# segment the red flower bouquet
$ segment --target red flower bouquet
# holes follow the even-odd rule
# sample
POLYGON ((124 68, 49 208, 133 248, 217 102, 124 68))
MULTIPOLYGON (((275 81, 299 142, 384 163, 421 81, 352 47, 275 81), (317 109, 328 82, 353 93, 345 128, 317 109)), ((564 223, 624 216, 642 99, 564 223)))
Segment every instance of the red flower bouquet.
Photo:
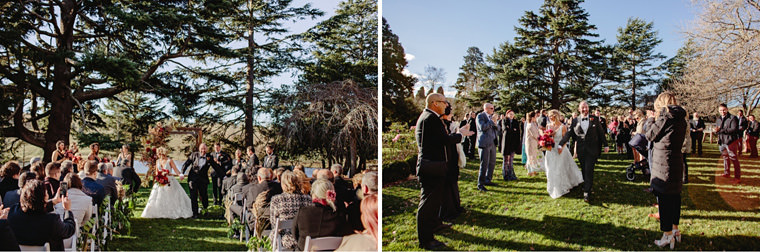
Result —
POLYGON ((551 151, 555 144, 555 142, 553 138, 554 132, 553 130, 549 129, 547 129, 538 139, 539 148, 542 148, 548 150, 546 151, 551 151))
POLYGON ((167 169, 163 169, 158 171, 156 176, 155 177, 155 181, 161 186, 170 186, 168 178, 169 171, 167 169))

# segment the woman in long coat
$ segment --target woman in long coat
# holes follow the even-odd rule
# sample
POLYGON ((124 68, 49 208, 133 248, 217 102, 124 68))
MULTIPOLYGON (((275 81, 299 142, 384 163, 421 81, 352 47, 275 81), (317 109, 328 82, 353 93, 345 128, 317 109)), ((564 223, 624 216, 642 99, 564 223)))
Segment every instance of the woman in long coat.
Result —
POLYGON ((505 181, 517 180, 514 170, 513 164, 514 154, 522 154, 521 133, 520 121, 514 118, 514 112, 510 110, 507 113, 507 118, 501 120, 500 128, 502 133, 501 142, 501 152, 504 158, 503 169, 502 167, 503 177, 505 181))

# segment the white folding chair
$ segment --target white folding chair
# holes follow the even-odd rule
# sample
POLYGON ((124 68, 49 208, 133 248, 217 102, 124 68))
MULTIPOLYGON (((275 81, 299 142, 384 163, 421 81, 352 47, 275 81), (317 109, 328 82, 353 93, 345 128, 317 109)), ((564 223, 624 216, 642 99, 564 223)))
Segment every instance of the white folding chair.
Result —
POLYGON ((76 252, 77 250, 77 239, 79 236, 79 232, 80 234, 79 228, 77 227, 74 234, 69 238, 65 239, 64 240, 64 251, 71 252, 76 252))
POLYGON ((340 245, 342 241, 343 237, 339 236, 333 236, 316 238, 312 238, 308 235, 305 242, 304 250, 305 252, 314 251, 324 251, 322 250, 332 251, 336 250, 340 245))
POLYGON ((292 229, 293 221, 293 219, 286 220, 282 220, 277 217, 273 220, 274 226, 271 231, 274 232, 274 238, 272 241, 273 251, 281 251, 282 247, 282 237, 280 234, 280 230, 287 230, 292 229))
POLYGON ((110 196, 109 196, 104 200, 106 203, 106 209, 104 213, 103 214, 104 221, 103 232, 103 240, 105 244, 105 241, 109 235, 109 228, 111 225, 111 221, 112 221, 111 217, 111 213, 110 196))
POLYGON ((19 244, 20 251, 50 251, 49 244, 47 243, 43 244, 45 245, 40 246, 22 245, 19 244))
MULTIPOLYGON (((99 221, 98 216, 98 206, 99 205, 95 204, 92 207, 92 218, 90 219, 94 219, 94 223, 90 231, 93 236, 96 236, 97 234, 98 225, 99 221)), ((90 238, 89 237, 88 242, 90 245, 90 251, 93 252, 95 251, 96 244, 94 240, 90 238)))

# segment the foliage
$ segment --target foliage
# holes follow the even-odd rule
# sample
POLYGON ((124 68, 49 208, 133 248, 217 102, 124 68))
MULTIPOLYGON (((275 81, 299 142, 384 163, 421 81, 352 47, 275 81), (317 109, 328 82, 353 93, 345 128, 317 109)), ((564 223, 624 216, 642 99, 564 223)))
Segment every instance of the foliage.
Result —
POLYGON ((306 86, 299 87, 295 96, 290 97, 290 104, 296 104, 292 109, 292 115, 283 122, 282 140, 286 150, 295 155, 316 152, 321 156, 333 161, 347 161, 343 168, 348 170, 350 175, 355 174, 357 166, 361 165, 363 161, 377 158, 377 88, 363 88, 351 81, 328 83, 317 83, 306 86))
POLYGON ((227 231, 227 237, 230 238, 234 238, 235 233, 236 234, 239 235, 243 235, 245 226, 244 225, 240 223, 239 219, 235 218, 232 223, 229 227, 227 231))
MULTIPOLYGON (((57 140, 68 141, 73 120, 78 116, 83 122, 94 116, 92 107, 97 100, 115 95, 127 90, 150 93, 177 102, 181 113, 185 102, 195 102, 194 92, 196 88, 188 76, 204 75, 210 69, 203 67, 188 68, 177 60, 182 59, 186 62, 202 61, 210 55, 230 55, 230 50, 225 47, 231 40, 213 24, 228 7, 207 1, 124 1, 118 2, 82 1, 17 1, 1 4, 0 31, 0 54, 6 56, 0 62, 0 79, 4 90, 14 90, 13 95, 1 105, 17 113, 4 113, 1 121, 7 122, 0 131, 2 137, 15 137, 45 150, 44 159, 49 161, 57 140), (24 116, 25 103, 32 103, 29 117, 24 116), (170 64, 179 66, 171 69, 170 64), (32 119, 25 123, 24 118, 32 119)), ((214 82, 204 83, 205 89, 214 82)))
POLYGON ((615 100, 623 101, 630 99, 628 103, 632 109, 636 109, 637 104, 641 104, 637 100, 637 92, 646 87, 657 82, 655 78, 658 69, 652 66, 654 61, 660 60, 666 58, 662 54, 654 52, 655 47, 663 41, 658 38, 658 33, 654 28, 653 22, 648 23, 638 18, 629 18, 625 27, 618 28, 618 44, 615 45, 615 56, 621 71, 620 81, 624 82, 613 88, 617 97, 615 100))
POLYGON ((416 164, 412 167, 404 160, 396 161, 384 162, 383 171, 383 184, 388 184, 408 178, 410 174, 411 175, 415 173, 416 168, 416 164))
POLYGON ((98 142, 101 150, 115 150, 120 149, 122 145, 122 141, 119 140, 110 135, 99 132, 94 132, 90 133, 76 133, 75 137, 78 141, 77 143, 79 147, 87 148, 90 144, 98 142))
MULTIPOLYGON (((404 122, 411 123, 420 112, 414 105, 412 99, 413 89, 417 79, 404 73, 404 69, 407 67, 408 63, 405 57, 405 51, 399 40, 398 36, 393 33, 387 20, 383 17, 383 52, 383 64, 382 68, 383 74, 383 79, 382 93, 383 105, 382 112, 384 127, 393 122, 404 122)), ((422 97, 424 97, 424 89, 422 92, 422 97)))
POLYGON ((414 127, 408 127, 403 123, 393 123, 388 129, 388 131, 384 132, 382 137, 384 150, 383 153, 383 161, 388 162, 404 160, 409 157, 417 155, 417 146, 414 133, 414 127))
POLYGON ((150 127, 147 136, 142 137, 143 146, 146 146, 142 152, 140 161, 144 163, 148 168, 145 174, 145 177, 142 181, 142 186, 146 188, 150 188, 151 183, 155 178, 156 162, 158 158, 157 153, 157 149, 161 147, 165 147, 167 143, 166 138, 171 128, 167 128, 160 122, 158 122, 155 127, 150 127))
POLYGON ((463 58, 464 62, 462 66, 460 66, 457 80, 453 87, 457 90, 456 97, 469 97, 470 92, 477 91, 483 81, 483 76, 480 75, 479 71, 485 63, 483 52, 477 47, 468 47, 466 54, 463 58))
MULTIPOLYGON (((469 251, 496 250, 500 251, 511 250, 525 251, 532 250, 581 250, 585 251, 606 250, 662 250, 651 243, 662 236, 657 220, 646 215, 657 212, 655 196, 642 190, 649 187, 649 182, 639 180, 632 182, 625 180, 625 167, 631 164, 632 160, 621 160, 615 153, 603 154, 596 166, 591 204, 583 203, 581 187, 576 187, 561 198, 553 199, 548 196, 545 176, 526 177, 524 167, 519 161, 519 155, 515 157, 515 170, 519 180, 510 182, 494 181, 497 185, 488 187, 489 191, 484 193, 477 190, 478 160, 468 160, 467 166, 461 170, 459 184, 462 206, 467 210, 454 221, 452 228, 435 234, 437 239, 448 245, 441 250, 460 250, 469 251)), ((737 195, 747 202, 757 202, 755 196, 760 190, 757 184, 750 182, 740 185, 720 184, 721 177, 715 166, 722 164, 717 146, 707 144, 703 157, 688 157, 690 183, 683 186, 680 228, 683 235, 683 243, 677 243, 676 250, 752 250, 760 246, 760 213, 757 208, 737 210, 728 205, 738 199, 732 197, 721 197, 727 193, 737 195)), ((420 184, 414 179, 395 186, 383 188, 382 250, 419 250, 415 217, 419 200, 420 184)), ((750 162, 747 170, 758 169, 758 164, 750 162)), ((500 169, 496 170, 493 178, 501 178, 500 169)), ((497 163, 502 163, 501 155, 497 154, 497 163)))
POLYGON ((246 245, 249 251, 258 251, 263 249, 263 251, 271 251, 272 247, 271 241, 270 241, 268 236, 263 236, 261 237, 252 237, 247 241, 246 245))

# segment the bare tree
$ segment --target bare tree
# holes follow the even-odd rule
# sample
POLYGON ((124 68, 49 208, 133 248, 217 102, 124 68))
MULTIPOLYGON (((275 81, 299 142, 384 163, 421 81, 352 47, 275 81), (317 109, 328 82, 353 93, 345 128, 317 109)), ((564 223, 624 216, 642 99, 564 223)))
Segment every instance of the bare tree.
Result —
POLYGON ((693 42, 695 56, 689 60, 682 80, 676 82, 673 86, 674 90, 683 96, 684 101, 691 104, 698 112, 706 113, 714 112, 716 103, 723 102, 730 104, 737 104, 750 113, 760 104, 760 8, 760 2, 756 0, 713 0, 711 1, 694 1, 695 7, 701 11, 693 25, 686 33, 688 39, 693 42))
POLYGON ((425 66, 425 71, 423 79, 423 84, 430 86, 429 92, 436 90, 436 85, 443 85, 445 81, 445 71, 441 68, 435 67, 431 65, 425 66))

